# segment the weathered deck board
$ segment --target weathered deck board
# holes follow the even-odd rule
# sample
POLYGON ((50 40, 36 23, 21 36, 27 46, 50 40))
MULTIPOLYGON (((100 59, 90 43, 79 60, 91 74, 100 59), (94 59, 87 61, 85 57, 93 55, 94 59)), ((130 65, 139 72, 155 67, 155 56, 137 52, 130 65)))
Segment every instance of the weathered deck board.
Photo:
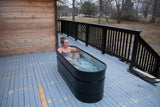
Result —
POLYGON ((0 96, 0 104, 2 104, 2 100, 5 93, 4 94, 5 88, 6 83, 7 83, 9 82, 4 82, 5 78, 7 78, 7 74, 10 72, 5 72, 9 69, 8 64, 10 62, 6 61, 9 59, 7 58, 3 58, 1 59, 5 62, 0 64, 3 66, 1 66, 1 70, 0 74, 1 78, 0 79, 1 79, 0 86, 0 90, 1 88, 0 93, 1 93, 0 96))
POLYGON ((83 43, 74 41, 72 38, 68 38, 71 45, 75 45, 93 55, 107 64, 105 84, 104 98, 99 102, 91 104, 81 102, 76 99, 65 82, 61 76, 57 71, 57 60, 55 51, 51 52, 33 54, 23 55, 8 57, 4 57, 0 58, 0 107, 10 106, 19 107, 41 107, 42 105, 38 89, 38 84, 42 84, 47 101, 49 107, 76 107, 74 106, 81 107, 109 107, 113 106, 117 107, 126 106, 133 106, 158 107, 160 104, 159 100, 160 98, 160 84, 152 85, 133 75, 128 72, 127 73, 128 65, 120 61, 115 57, 110 56, 105 54, 104 55, 99 51, 89 46, 87 48, 83 43))
POLYGON ((35 93, 34 93, 36 101, 36 105, 39 107, 43 106, 41 104, 40 95, 39 94, 37 84, 38 84, 37 80, 39 79, 37 79, 35 71, 36 71, 35 68, 34 64, 35 64, 33 57, 35 56, 31 56, 29 65, 27 66, 30 66, 31 70, 31 75, 33 75, 32 79, 32 83, 33 85, 31 86, 35 88, 33 88, 35 93))
POLYGON ((30 74, 33 72, 30 72, 29 60, 27 60, 27 63, 26 68, 27 66, 26 71, 29 73, 26 74, 28 82, 29 95, 30 97, 29 96, 30 100, 30 105, 34 107, 35 105, 36 107, 36 102, 34 92, 34 88, 32 88, 33 85, 34 87, 32 78, 34 78, 34 76, 30 74))

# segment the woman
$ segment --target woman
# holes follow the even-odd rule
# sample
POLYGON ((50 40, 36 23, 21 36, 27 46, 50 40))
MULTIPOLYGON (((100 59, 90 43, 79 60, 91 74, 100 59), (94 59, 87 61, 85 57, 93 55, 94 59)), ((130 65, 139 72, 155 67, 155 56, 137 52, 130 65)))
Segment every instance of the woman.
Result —
POLYGON ((61 36, 60 41, 62 45, 62 46, 58 48, 58 52, 62 54, 67 60, 76 65, 83 68, 87 68, 78 63, 76 59, 78 59, 76 57, 80 54, 75 51, 79 51, 75 48, 73 47, 71 47, 67 44, 69 44, 68 40, 64 37, 62 37, 61 36))
POLYGON ((65 37, 61 37, 60 39, 60 43, 61 41, 62 46, 58 48, 58 52, 60 53, 65 57, 70 57, 72 53, 72 52, 76 51, 76 48, 70 47, 68 46, 69 42, 68 41, 65 37))

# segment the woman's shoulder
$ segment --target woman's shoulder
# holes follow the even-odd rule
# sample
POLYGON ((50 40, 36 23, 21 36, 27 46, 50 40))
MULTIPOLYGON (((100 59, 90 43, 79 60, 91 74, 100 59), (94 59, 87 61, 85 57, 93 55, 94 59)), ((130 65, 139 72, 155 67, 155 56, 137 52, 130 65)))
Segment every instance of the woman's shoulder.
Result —
POLYGON ((71 51, 76 48, 74 47, 68 47, 70 51, 71 49, 71 51))
POLYGON ((60 47, 57 49, 60 54, 62 51, 62 47, 60 47))

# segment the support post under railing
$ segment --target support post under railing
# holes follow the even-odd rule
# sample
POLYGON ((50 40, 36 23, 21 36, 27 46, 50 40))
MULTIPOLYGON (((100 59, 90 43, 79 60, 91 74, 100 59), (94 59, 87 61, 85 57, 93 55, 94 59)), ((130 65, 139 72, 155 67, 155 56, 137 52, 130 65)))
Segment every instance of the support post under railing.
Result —
POLYGON ((135 66, 135 61, 137 50, 138 41, 140 34, 140 32, 137 32, 135 35, 134 43, 133 46, 133 50, 132 54, 131 63, 129 67, 129 71, 132 71, 133 66, 135 66))
POLYGON ((84 42, 86 42, 86 46, 88 46, 89 34, 89 25, 86 25, 86 39, 85 37, 86 41, 84 42))
POLYGON ((66 29, 67 37, 69 37, 69 23, 72 23, 70 22, 65 22, 67 23, 66 26, 67 26, 66 28, 67 30, 66 29))
POLYGON ((106 43, 106 32, 107 32, 105 27, 103 27, 102 42, 102 47, 101 45, 102 53, 103 55, 105 53, 106 43))
POLYGON ((156 67, 156 71, 155 69, 154 75, 155 77, 159 77, 159 72, 160 62, 160 58, 157 62, 156 67))
POLYGON ((64 33, 64 24, 62 20, 60 21, 61 23, 61 33, 64 33))

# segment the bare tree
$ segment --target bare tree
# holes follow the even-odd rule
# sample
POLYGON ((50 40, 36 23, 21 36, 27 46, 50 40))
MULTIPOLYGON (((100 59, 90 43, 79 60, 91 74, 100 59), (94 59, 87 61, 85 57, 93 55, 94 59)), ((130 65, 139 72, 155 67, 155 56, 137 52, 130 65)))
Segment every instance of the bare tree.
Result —
POLYGON ((141 0, 133 0, 135 7, 135 12, 134 12, 136 19, 138 19, 138 15, 140 6, 141 0))
POLYGON ((115 2, 117 9, 117 23, 120 23, 121 21, 121 12, 124 2, 124 0, 115 0, 115 2))
POLYGON ((151 9, 152 4, 152 0, 141 0, 142 8, 141 6, 142 9, 141 10, 145 18, 147 18, 148 15, 151 9))
POLYGON ((104 16, 107 23, 109 21, 107 20, 111 17, 112 9, 112 1, 114 0, 103 0, 102 6, 103 4, 102 8, 103 6, 103 11, 102 12, 104 13, 102 13, 104 16))
POLYGON ((60 11, 63 9, 64 1, 60 1, 60 0, 57 2, 57 17, 59 20, 60 16, 60 11))
POLYGON ((101 22, 102 12, 102 0, 99 0, 99 11, 98 24, 102 23, 101 22))
POLYGON ((77 2, 78 11, 79 17, 80 19, 80 11, 84 0, 79 0, 79 2, 77 2))
POLYGON ((72 21, 75 21, 75 0, 73 0, 72 5, 72 21))
POLYGON ((157 4, 158 5, 156 15, 157 13, 157 18, 156 23, 159 24, 160 24, 160 0, 159 0, 157 4))
POLYGON ((121 18, 124 20, 133 20, 134 18, 134 2, 133 4, 132 0, 124 0, 123 5, 122 3, 121 14, 121 18))
POLYGON ((158 10, 157 11, 158 4, 158 0, 153 0, 152 13, 152 17, 151 22, 155 22, 156 16, 156 14, 158 10))

